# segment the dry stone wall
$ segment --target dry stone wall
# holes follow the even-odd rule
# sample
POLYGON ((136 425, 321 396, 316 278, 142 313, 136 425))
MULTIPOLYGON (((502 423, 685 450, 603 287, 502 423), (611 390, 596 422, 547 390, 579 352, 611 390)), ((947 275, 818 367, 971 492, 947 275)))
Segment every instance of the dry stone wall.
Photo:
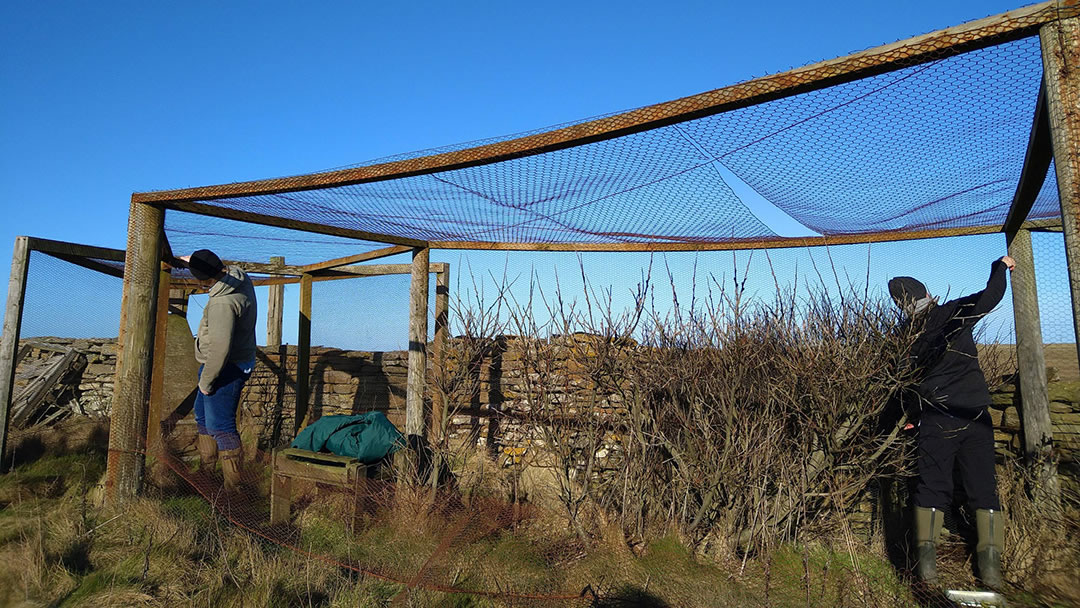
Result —
MULTIPOLYGON (((458 360, 452 342, 447 361, 452 370, 456 365, 469 378, 463 394, 450 396, 456 404, 449 412, 449 435, 460 440, 472 440, 513 458, 543 441, 531 422, 536 414, 527 395, 539 385, 548 384, 545 400, 566 405, 560 409, 568 415, 620 416, 627 413, 617 395, 598 395, 576 366, 574 349, 590 349, 591 337, 567 336, 561 344, 544 377, 526 374, 522 362, 522 348, 528 348, 528 342, 510 337, 500 339, 485 354, 466 364, 458 360)), ((311 409, 317 416, 378 410, 385 412, 392 422, 403 427, 408 352, 365 352, 316 347, 311 351, 311 409)), ((245 390, 241 406, 244 431, 256 435, 262 448, 288 441, 294 436, 296 346, 260 350, 255 370, 245 390)), ((93 416, 108 416, 111 407, 116 359, 116 339, 104 338, 78 339, 45 337, 22 340, 15 392, 28 381, 28 370, 67 348, 84 354, 88 362, 71 401, 66 404, 78 413, 93 416)), ((1049 392, 1055 447, 1063 463, 1080 463, 1080 382, 1052 377, 1049 392)), ((1004 384, 993 394, 996 450, 1000 456, 1019 456, 1023 447, 1017 398, 1013 384, 1004 384)), ((600 447, 608 453, 618 448, 614 445, 600 447)))

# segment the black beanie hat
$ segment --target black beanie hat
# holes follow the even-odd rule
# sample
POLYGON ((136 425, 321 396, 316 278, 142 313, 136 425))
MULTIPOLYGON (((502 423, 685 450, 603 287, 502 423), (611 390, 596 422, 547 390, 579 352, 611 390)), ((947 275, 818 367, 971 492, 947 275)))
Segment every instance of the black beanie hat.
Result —
POLYGON ((224 265, 218 256, 210 250, 202 249, 191 254, 189 261, 189 268, 193 276, 200 280, 207 280, 215 277, 224 270, 224 265))
POLYGON ((911 277, 902 276, 890 279, 888 283, 889 292, 894 302, 901 306, 906 303, 916 301, 927 297, 928 291, 923 283, 911 277))

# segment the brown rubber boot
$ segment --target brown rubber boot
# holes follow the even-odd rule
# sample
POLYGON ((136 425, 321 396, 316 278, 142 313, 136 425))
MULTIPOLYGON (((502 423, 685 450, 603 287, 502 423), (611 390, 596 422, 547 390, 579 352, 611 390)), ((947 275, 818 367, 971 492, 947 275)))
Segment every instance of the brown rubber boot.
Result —
POLYGON ((216 441, 211 435, 203 434, 197 435, 197 448, 200 458, 201 464, 203 469, 212 469, 218 460, 218 449, 216 441))
POLYGON ((1004 527, 1003 515, 1000 511, 989 509, 977 509, 976 514, 977 542, 976 555, 980 580, 992 590, 997 591, 1001 589, 1003 585, 1001 567, 1000 563, 1003 545, 1004 527))
POLYGON ((937 585, 938 575, 936 565, 936 546, 943 524, 943 515, 941 511, 935 508, 915 507, 916 559, 916 573, 919 579, 929 585, 937 585))
POLYGON ((234 491, 238 489, 242 480, 241 475, 243 459, 243 448, 237 448, 232 450, 224 450, 220 452, 225 489, 229 491, 234 491))

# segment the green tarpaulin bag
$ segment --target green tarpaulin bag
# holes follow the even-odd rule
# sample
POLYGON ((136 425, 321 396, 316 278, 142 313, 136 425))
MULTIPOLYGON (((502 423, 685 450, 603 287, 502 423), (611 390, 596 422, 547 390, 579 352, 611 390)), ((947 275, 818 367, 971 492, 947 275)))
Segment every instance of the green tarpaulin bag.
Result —
POLYGON ((375 411, 357 415, 339 415, 322 417, 302 430, 292 443, 290 447, 317 452, 329 452, 337 455, 355 458, 366 464, 372 464, 405 446, 404 436, 386 417, 382 412, 375 411))

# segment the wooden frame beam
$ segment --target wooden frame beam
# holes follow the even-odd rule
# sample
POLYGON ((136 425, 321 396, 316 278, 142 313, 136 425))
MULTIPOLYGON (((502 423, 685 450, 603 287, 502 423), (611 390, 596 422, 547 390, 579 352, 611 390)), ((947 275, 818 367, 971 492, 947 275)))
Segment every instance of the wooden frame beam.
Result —
POLYGON ((352 229, 245 211, 192 201, 159 201, 136 192, 133 197, 143 203, 158 206, 164 209, 172 209, 202 215, 256 224, 367 241, 409 246, 413 247, 426 245, 425 241, 352 229))
POLYGON ((24 237, 28 240, 29 250, 58 256, 63 255, 71 257, 79 257, 100 259, 117 262, 125 262, 125 250, 100 247, 33 237, 24 237))
POLYGON ((1041 84, 1037 99, 1029 142, 1017 187, 1006 219, 1001 230, 1007 235, 1007 242, 1011 242, 1014 236, 1022 227, 1045 181, 1053 156, 1053 151, 1050 133, 1048 113, 1046 109, 1046 84, 1044 80, 1041 84))
MULTIPOLYGON (((719 89, 543 133, 452 152, 355 168, 292 177, 134 194, 134 200, 145 203, 168 203, 170 207, 210 214, 206 208, 219 209, 210 205, 185 208, 176 203, 310 190, 413 176, 493 163, 572 147, 613 138, 795 95, 931 61, 1033 35, 1041 25, 1080 13, 1080 0, 1050 0, 1038 4, 860 52, 719 89)), ((420 246, 414 243, 401 242, 396 244, 420 246)), ((385 242, 395 241, 368 237, 385 242)))
POLYGON ((57 259, 91 270, 117 278, 123 278, 124 272, 123 266, 117 267, 104 264, 93 259, 77 256, 58 253, 49 253, 45 252, 45 254, 57 259))
POLYGON ((303 272, 312 272, 322 270, 330 269, 351 264, 378 259, 411 251, 411 247, 401 246, 394 246, 364 253, 335 259, 319 263, 306 265, 301 267, 303 272))
MULTIPOLYGON (((1000 226, 983 226, 858 234, 843 234, 813 237, 774 237, 712 242, 616 243, 532 243, 431 241, 431 249, 464 250, 595 252, 683 252, 797 248, 854 244, 864 244, 948 237, 993 234, 1001 231, 1000 226)), ((1040 230, 1060 224, 1059 220, 1037 220, 1032 222, 1025 222, 1024 226, 1033 230, 1040 230)))

